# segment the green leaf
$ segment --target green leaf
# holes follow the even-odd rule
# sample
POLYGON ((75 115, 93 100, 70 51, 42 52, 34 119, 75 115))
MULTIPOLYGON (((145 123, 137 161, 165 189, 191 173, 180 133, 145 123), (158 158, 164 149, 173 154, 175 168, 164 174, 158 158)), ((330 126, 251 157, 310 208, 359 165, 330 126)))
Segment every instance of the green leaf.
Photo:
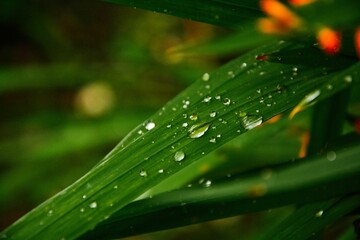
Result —
POLYGON ((249 0, 233 1, 211 0, 184 0, 180 2, 168 0, 146 1, 148 0, 108 0, 108 2, 120 4, 136 8, 141 8, 153 11, 172 15, 184 18, 222 26, 237 29, 241 28, 241 24, 246 21, 258 18, 263 15, 258 6, 258 1, 249 0))
POLYGON ((169 177, 230 140, 250 130, 276 115, 292 108, 308 93, 314 90, 327 80, 323 75, 332 72, 331 67, 324 73, 324 67, 317 68, 301 66, 302 60, 300 56, 295 75, 293 65, 286 65, 256 60, 256 56, 286 49, 299 48, 299 46, 288 43, 280 42, 266 46, 251 52, 233 61, 214 72, 205 75, 140 126, 130 134, 126 141, 121 144, 87 174, 70 186, 33 210, 2 233, 14 239, 22 239, 26 238, 39 239, 60 238, 73 239, 85 233, 147 191, 169 177), (214 145, 210 139, 218 137, 214 145))
MULTIPOLYGON (((356 135, 354 139, 345 137, 342 141, 351 143, 346 146, 342 146, 338 149, 334 148, 330 152, 336 154, 336 159, 329 158, 329 153, 294 163, 272 168, 270 177, 264 177, 260 172, 222 183, 213 183, 210 187, 179 190, 158 195, 151 198, 133 202, 99 225, 92 231, 84 235, 81 239, 105 239, 122 237, 187 225, 200 222, 252 212, 261 211, 291 204, 302 204, 335 197, 360 190, 360 164, 356 157, 360 152, 359 142, 360 138, 356 135)), ((344 199, 342 203, 337 203, 340 209, 327 207, 317 203, 311 204, 303 210, 308 214, 301 215, 302 211, 294 213, 294 217, 289 217, 293 220, 299 218, 299 222, 292 225, 295 221, 287 220, 263 239, 274 239, 272 234, 283 233, 289 237, 290 233, 309 232, 321 228, 359 206, 359 195, 344 199), (302 221, 312 221, 317 221, 312 224, 313 228, 302 228, 302 221), (316 213, 321 210, 325 211, 322 219, 315 218, 316 213)), ((307 239, 301 235, 300 239, 307 239)), ((330 200, 330 206, 334 201, 330 200)))
POLYGON ((360 194, 357 194, 344 197, 340 199, 333 199, 304 205, 298 209, 275 228, 266 234, 262 239, 293 239, 295 240, 308 239, 319 233, 326 227, 333 223, 340 218, 354 210, 360 206, 360 194))

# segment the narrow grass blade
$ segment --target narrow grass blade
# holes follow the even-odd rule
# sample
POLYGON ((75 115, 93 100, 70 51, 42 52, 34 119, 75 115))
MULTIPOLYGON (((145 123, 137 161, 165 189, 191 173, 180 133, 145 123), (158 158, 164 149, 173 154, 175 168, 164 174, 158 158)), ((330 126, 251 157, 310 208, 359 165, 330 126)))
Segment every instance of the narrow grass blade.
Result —
MULTIPOLYGON (((113 215, 110 219, 97 226, 94 230, 84 235, 82 239, 91 239, 95 237, 99 239, 106 239, 133 235, 187 225, 200 222, 252 212, 265 210, 291 204, 301 204, 337 197, 347 193, 360 191, 360 164, 356 157, 360 153, 359 136, 356 141, 349 145, 336 150, 336 160, 328 159, 328 154, 311 158, 306 161, 302 161, 298 163, 290 163, 284 166, 272 169, 271 178, 264 179, 261 174, 256 174, 219 184, 214 183, 211 187, 206 188, 184 189, 162 194, 132 203, 113 215), (151 219, 158 219, 154 223, 151 219)), ((328 209, 323 208, 324 214, 319 220, 314 216, 321 208, 312 211, 301 219, 306 220, 321 221, 321 224, 315 224, 314 227, 319 228, 359 206, 359 194, 355 198, 351 197, 343 204, 339 204, 340 212, 336 211, 334 216, 328 209)), ((282 233, 280 226, 274 233, 282 233)), ((343 142, 348 142, 348 138, 343 138, 343 142)), ((300 227, 296 225, 297 231, 301 231, 300 227)), ((270 237, 264 239, 274 239, 270 237)))
POLYGON ((326 227, 333 223, 340 218, 354 210, 360 207, 360 194, 355 194, 344 197, 340 199, 335 199, 307 204, 298 209, 281 223, 276 227, 266 234, 260 239, 272 239, 277 240, 284 239, 292 239, 297 240, 308 239, 318 234, 326 227))
POLYGON ((236 29, 240 28, 242 23, 248 20, 255 19, 263 15, 258 6, 258 1, 251 1, 243 0, 236 3, 233 1, 205 0, 197 0, 193 1, 189 0, 184 0, 179 2, 168 0, 159 0, 150 2, 145 0, 108 0, 108 2, 120 4, 137 8, 141 8, 161 13, 168 14, 188 19, 236 29))

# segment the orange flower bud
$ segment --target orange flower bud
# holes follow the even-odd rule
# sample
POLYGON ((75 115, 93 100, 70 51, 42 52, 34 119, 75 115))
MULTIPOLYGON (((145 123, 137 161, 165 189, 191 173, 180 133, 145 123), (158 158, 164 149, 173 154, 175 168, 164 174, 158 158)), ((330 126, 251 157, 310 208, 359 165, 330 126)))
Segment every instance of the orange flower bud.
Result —
POLYGON ((357 28, 355 32, 355 46, 357 53, 357 54, 360 59, 360 26, 358 27, 357 28))
POLYGON ((329 54, 333 54, 337 53, 340 49, 341 45, 341 40, 340 33, 337 32, 329 28, 325 27, 324 26, 317 34, 317 38, 320 46, 325 52, 329 54))
POLYGON ((295 6, 300 7, 306 5, 307 5, 316 1, 317 0, 289 0, 289 3, 295 6))
POLYGON ((260 6, 265 13, 277 20, 280 24, 281 25, 288 29, 292 29, 297 27, 299 26, 301 22, 299 18, 290 10, 283 4, 280 2, 276 0, 261 0, 260 2, 260 6))

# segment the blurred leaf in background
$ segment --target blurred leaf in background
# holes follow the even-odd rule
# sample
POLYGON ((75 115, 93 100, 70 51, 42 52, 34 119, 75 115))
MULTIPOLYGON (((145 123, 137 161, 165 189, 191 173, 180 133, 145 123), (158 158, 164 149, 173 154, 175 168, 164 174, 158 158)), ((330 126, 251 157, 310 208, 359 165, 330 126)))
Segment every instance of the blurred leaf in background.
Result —
POLYGON ((211 38, 215 31, 220 31, 209 25, 190 22, 171 17, 119 7, 97 1, 56 1, 48 2, 15 0, 0 2, 0 28, 2 33, 0 48, 0 182, 0 207, 1 217, 0 228, 3 229, 22 215, 78 178, 110 151, 121 138, 158 108, 191 82, 193 74, 199 74, 202 70, 218 64, 216 59, 199 59, 194 62, 173 65, 164 53, 169 48, 184 42, 192 42, 211 38))

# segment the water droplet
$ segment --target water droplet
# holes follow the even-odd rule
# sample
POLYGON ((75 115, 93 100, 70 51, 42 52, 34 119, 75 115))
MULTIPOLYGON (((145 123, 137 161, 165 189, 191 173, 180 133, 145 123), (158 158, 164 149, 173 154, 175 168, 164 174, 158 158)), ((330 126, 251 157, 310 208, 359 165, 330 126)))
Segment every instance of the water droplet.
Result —
POLYGON ((215 117, 217 113, 215 111, 213 113, 212 111, 209 115, 211 116, 209 117, 215 117))
POLYGON ((84 195, 82 197, 83 199, 87 199, 85 198, 88 196, 84 195))
POLYGON ((145 170, 141 170, 143 171, 140 171, 139 175, 142 177, 147 177, 147 172, 145 170))
POLYGON ((351 83, 352 81, 352 76, 348 75, 344 77, 344 81, 348 83, 351 83))
POLYGON ((81 207, 80 212, 84 212, 85 210, 86 209, 82 208, 81 207))
POLYGON ((93 202, 89 204, 89 207, 93 209, 95 209, 97 207, 97 203, 95 202, 93 202))
POLYGON ((147 130, 153 130, 151 129, 155 128, 155 123, 153 122, 148 122, 145 127, 147 130))
POLYGON ((203 102, 206 102, 207 103, 211 101, 212 97, 210 96, 208 96, 204 98, 203 102))
POLYGON ((330 84, 327 84, 326 87, 328 90, 332 90, 333 88, 334 87, 330 84))
POLYGON ((144 134, 143 133, 142 129, 141 131, 140 129, 137 133, 140 135, 144 134))
POLYGON ((188 125, 188 123, 186 122, 182 124, 182 127, 187 127, 188 125))
POLYGON ((247 67, 247 62, 246 64, 245 62, 241 64, 241 68, 243 68, 247 67))
POLYGON ((250 130, 262 124, 263 119, 262 116, 256 115, 246 115, 240 119, 241 124, 245 129, 250 130))
POLYGON ((227 73, 230 78, 234 78, 235 76, 234 72, 232 71, 228 71, 228 73, 227 73))
POLYGON ((210 187, 212 183, 211 180, 207 180, 204 185, 206 186, 204 187, 210 187))
POLYGON ((219 95, 215 96, 215 98, 216 100, 220 100, 222 98, 220 97, 222 96, 219 95))
POLYGON ((198 119, 198 116, 194 114, 190 115, 189 119, 190 117, 190 120, 195 121, 198 119))
POLYGON ((256 90, 258 94, 261 94, 261 89, 258 89, 256 90))
POLYGON ((189 130, 189 137, 192 138, 198 138, 204 135, 209 128, 210 124, 211 123, 200 123, 192 126, 189 130))
POLYGON ((114 185, 113 189, 114 187, 114 189, 118 189, 118 185, 114 185))
POLYGON ((202 80, 204 81, 208 81, 210 78, 210 74, 208 73, 204 73, 202 76, 202 80))
POLYGON ((53 212, 53 210, 49 210, 47 214, 47 216, 52 216, 53 212))
POLYGON ((164 169, 160 169, 159 168, 158 173, 164 173, 164 169))
POLYGON ((215 137, 211 137, 209 140, 210 143, 216 143, 216 138, 215 137))
POLYGON ((297 66, 296 68, 295 66, 292 70, 295 72, 299 71, 298 70, 297 66))
POLYGON ((239 116, 242 117, 243 117, 247 116, 247 112, 240 112, 239 116))
POLYGON ((323 210, 318 210, 320 211, 316 212, 315 217, 318 217, 319 218, 320 216, 321 218, 324 212, 323 210))
POLYGON ((336 160, 336 156, 337 157, 335 152, 333 151, 329 151, 326 156, 328 161, 332 161, 336 160))
POLYGON ((179 151, 175 153, 174 157, 175 161, 182 161, 185 157, 185 153, 183 151, 179 151))
POLYGON ((230 105, 231 101, 229 98, 225 98, 223 101, 223 104, 226 105, 230 105))

